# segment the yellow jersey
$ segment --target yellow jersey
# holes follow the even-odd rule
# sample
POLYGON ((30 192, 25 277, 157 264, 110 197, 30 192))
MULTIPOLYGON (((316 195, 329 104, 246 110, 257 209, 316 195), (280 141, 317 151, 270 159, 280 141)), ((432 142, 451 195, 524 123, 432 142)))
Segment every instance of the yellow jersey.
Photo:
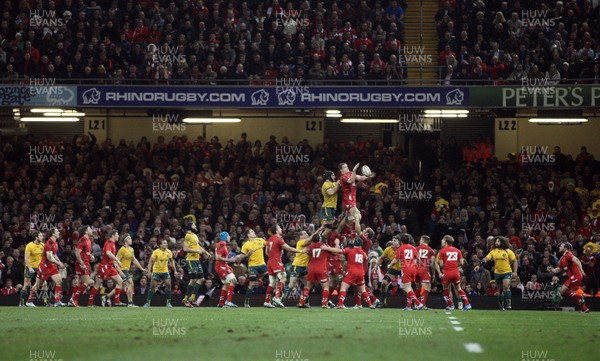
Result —
MULTIPOLYGON (((308 267, 309 261, 309 255, 305 253, 296 253, 292 264, 293 266, 308 267)), ((307 241, 308 240, 299 240, 296 245, 297 250, 303 250, 308 246, 307 241)))
POLYGON ((505 249, 496 248, 489 252, 487 256, 486 256, 483 261, 494 260, 494 266, 495 264, 494 273, 497 274, 502 274, 511 273, 512 269, 511 264, 516 258, 513 252, 509 249, 503 250, 505 249))
MULTIPOLYGON (((185 235, 184 242, 191 250, 199 251, 200 250, 199 239, 197 235, 193 233, 189 232, 185 235)), ((186 260, 198 260, 200 259, 200 255, 199 253, 187 252, 186 255, 186 260)))
POLYGON ((261 238, 255 238, 254 240, 249 240, 243 244, 241 251, 242 254, 247 254, 249 251, 254 250, 253 254, 249 256, 248 261, 248 267, 255 266, 261 266, 266 264, 264 258, 264 248, 267 242, 261 238))
POLYGON ((26 247, 25 250, 25 254, 29 254, 29 265, 33 268, 38 268, 38 267, 41 262, 44 247, 44 243, 40 242, 41 243, 37 244, 33 242, 29 242, 26 247))
POLYGON ((335 183, 330 181, 325 181, 322 186, 322 192, 323 198, 322 207, 327 208, 336 208, 337 206, 338 199, 338 195, 337 191, 334 195, 331 195, 327 194, 327 190, 331 188, 335 187, 335 183))
POLYGON ((168 266, 169 262, 173 257, 172 252, 168 249, 163 251, 163 250, 159 248, 154 250, 151 257, 154 261, 152 272, 155 273, 168 273, 168 266))
POLYGON ((584 252, 586 248, 590 248, 592 249, 592 253, 596 253, 598 248, 596 244, 596 243, 590 241, 583 246, 583 248, 584 252))
MULTIPOLYGON (((395 257, 395 255, 396 251, 390 246, 389 246, 384 249, 382 255, 384 258, 388 263, 389 264, 395 257)), ((401 269, 401 262, 397 262, 391 267, 389 268, 391 269, 400 271, 401 269)))
POLYGON ((134 249, 130 247, 122 246, 117 253, 116 257, 121 261, 121 270, 125 271, 129 271, 130 270, 134 254, 134 249))

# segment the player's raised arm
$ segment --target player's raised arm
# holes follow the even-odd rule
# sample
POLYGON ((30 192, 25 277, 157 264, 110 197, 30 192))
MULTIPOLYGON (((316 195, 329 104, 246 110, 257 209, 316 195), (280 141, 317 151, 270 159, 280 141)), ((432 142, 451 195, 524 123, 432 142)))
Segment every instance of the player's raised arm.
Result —
POLYGON ((289 252, 296 253, 307 253, 307 251, 305 250, 299 250, 288 245, 289 244, 285 244, 281 247, 285 250, 289 252))
POLYGON ((329 252, 334 253, 342 254, 343 252, 343 250, 338 248, 335 248, 324 245, 323 246, 322 244, 321 249, 329 252))

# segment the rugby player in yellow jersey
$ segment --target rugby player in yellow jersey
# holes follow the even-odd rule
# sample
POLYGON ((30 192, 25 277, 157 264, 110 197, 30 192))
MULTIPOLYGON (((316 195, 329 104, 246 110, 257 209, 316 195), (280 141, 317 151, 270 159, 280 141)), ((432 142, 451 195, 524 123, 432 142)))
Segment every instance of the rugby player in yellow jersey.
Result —
MULTIPOLYGON (((145 274, 147 270, 141 266, 141 265, 135 256, 135 250, 131 247, 132 243, 132 237, 128 234, 121 237, 120 242, 122 246, 119 249, 116 256, 121 263, 120 268, 123 274, 123 281, 127 294, 128 301, 127 306, 130 307, 138 307, 133 302, 134 282, 131 273, 131 267, 132 263, 145 274)), ((108 300, 114 295, 116 288, 107 295, 108 300)), ((123 305, 118 303, 117 302, 116 306, 123 305)))
POLYGON ((43 239, 44 235, 41 231, 36 231, 33 235, 33 240, 26 245, 24 259, 25 264, 23 288, 20 293, 20 300, 19 305, 20 307, 25 305, 29 307, 36 307, 33 302, 37 289, 39 285, 37 281, 32 287, 31 280, 35 278, 38 272, 38 267, 41 261, 44 247, 43 239), (28 290, 29 292, 29 298, 28 295, 28 290))
MULTIPOLYGON (((285 299, 294 288, 298 286, 298 281, 301 280, 303 285, 306 285, 307 281, 308 268, 309 258, 308 254, 304 253, 296 253, 292 262, 292 267, 290 277, 288 284, 284 287, 284 294, 282 299, 285 299)), ((311 244, 310 237, 306 231, 301 231, 298 236, 298 239, 296 243, 296 249, 301 251, 305 250, 307 246, 311 244)))
MULTIPOLYGON (((511 294, 510 287, 511 277, 517 277, 517 267, 518 263, 514 254, 509 248, 509 241, 506 237, 497 236, 494 241, 494 248, 484 258, 482 263, 493 260, 494 262, 494 272, 495 282, 499 289, 498 298, 500 310, 511 310, 511 294)), ((478 271, 481 266, 476 266, 473 270, 478 271)))
POLYGON ((203 270, 200 261, 200 255, 203 254, 208 258, 212 258, 212 255, 202 248, 198 236, 193 232, 197 232, 196 224, 192 221, 190 221, 186 224, 187 232, 184 239, 183 249, 186 254, 186 269, 188 274, 189 280, 182 303, 187 307, 192 308, 197 295, 201 286, 204 284, 205 280, 203 270))
POLYGON ((325 227, 329 229, 333 228, 333 224, 335 220, 335 211, 337 206, 338 198, 338 192, 340 185, 339 181, 335 181, 335 173, 331 171, 326 171, 323 176, 324 180, 321 188, 323 199, 322 206, 320 210, 320 219, 322 225, 326 225, 325 227))
POLYGON ((258 280, 263 278, 268 272, 268 271, 264 257, 264 248, 266 245, 266 240, 257 236, 254 230, 250 228, 246 232, 248 239, 242 246, 241 253, 245 255, 252 251, 254 251, 248 258, 249 285, 246 291, 244 307, 250 307, 250 297, 254 290, 258 285, 258 280))
MULTIPOLYGON (((397 282, 397 278, 401 275, 401 262, 396 262, 389 268, 387 268, 387 271, 381 284, 382 288, 382 292, 383 304, 385 307, 387 298, 388 290, 389 285, 397 282)), ((384 249, 383 253, 378 259, 373 268, 372 272, 376 272, 379 267, 381 266, 384 261, 389 264, 394 260, 396 251, 400 245, 398 238, 393 238, 390 245, 384 249)))
POLYGON ((151 288, 148 293, 147 301, 144 307, 150 307, 151 299, 161 283, 164 282, 165 286, 165 292, 167 299, 166 307, 172 307, 171 302, 171 280, 169 272, 169 266, 171 266, 174 272, 176 268, 173 256, 172 251, 168 249, 168 240, 163 239, 158 249, 154 250, 148 263, 147 272, 152 274, 151 279, 152 279, 151 288))

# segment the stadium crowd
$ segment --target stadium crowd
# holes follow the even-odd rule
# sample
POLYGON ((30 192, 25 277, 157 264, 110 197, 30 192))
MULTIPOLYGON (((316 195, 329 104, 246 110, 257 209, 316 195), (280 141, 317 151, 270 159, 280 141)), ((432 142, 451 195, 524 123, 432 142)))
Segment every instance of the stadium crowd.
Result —
POLYGON ((357 84, 403 84, 412 66, 442 66, 441 77, 444 84, 485 84, 520 83, 525 79, 547 79, 550 85, 560 83, 598 83, 599 65, 600 6, 593 7, 592 1, 520 1, 513 4, 506 1, 440 1, 440 9, 435 18, 439 39, 439 58, 417 63, 406 57, 404 51, 405 34, 404 17, 408 2, 403 0, 309 1, 205 1, 199 0, 165 1, 72 1, 21 1, 5 2, 0 23, 0 77, 4 83, 24 83, 35 78, 51 78, 63 83, 217 84, 272 84, 278 79, 309 81, 313 84, 350 82, 357 84))
POLYGON ((439 64, 442 68, 442 84, 464 85, 469 84, 493 85, 510 84, 531 84, 542 85, 599 83, 600 71, 600 45, 598 41, 600 33, 600 8, 597 3, 589 0, 579 1, 543 1, 527 0, 511 2, 501 0, 491 1, 470 1, 442 0, 435 18, 439 38, 438 53, 439 64))
MULTIPOLYGON (((490 249, 490 236, 506 235, 519 261, 518 278, 513 279, 515 288, 525 289, 552 280, 546 265, 557 266, 557 244, 569 241, 586 269, 586 292, 594 294, 598 289, 598 247, 600 243, 600 180, 598 163, 584 146, 576 156, 565 155, 556 146, 553 164, 536 165, 524 164, 517 155, 502 163, 491 154, 477 158, 472 155, 485 147, 483 139, 459 145, 453 138, 446 142, 431 140, 420 150, 422 167, 416 168, 400 147, 385 147, 370 136, 342 143, 324 142, 314 146, 305 141, 298 143, 307 163, 284 164, 277 160, 278 147, 292 145, 287 138, 249 141, 244 133, 239 140, 189 139, 184 135, 152 144, 143 136, 137 144, 120 140, 116 145, 109 139, 100 143, 87 135, 57 142, 29 138, 4 144, 1 153, 0 204, 2 244, 0 251, 0 286, 3 294, 16 292, 23 283, 24 249, 36 230, 47 231, 53 227, 59 228, 58 256, 67 266, 67 282, 74 282, 75 243, 82 235, 79 230, 87 224, 93 229, 92 252, 98 263, 106 237, 113 230, 130 235, 136 258, 144 268, 153 252, 165 239, 173 252, 176 268, 172 275, 174 294, 186 288, 184 239, 186 218, 195 221, 200 245, 212 252, 221 232, 229 231, 231 256, 238 255, 250 229, 267 239, 271 225, 280 224, 288 244, 294 247, 302 231, 310 232, 319 222, 319 211, 322 204, 321 186, 326 169, 337 171, 337 164, 344 161, 369 165, 376 174, 376 179, 360 183, 357 195, 357 204, 364 226, 374 230, 368 262, 373 264, 392 240, 404 233, 414 236, 429 235, 432 249, 439 250, 442 237, 447 234, 457 239, 454 244, 468 262, 463 271, 462 288, 471 293, 494 295, 497 290, 490 276, 490 265, 474 270, 490 249), (401 193, 408 183, 423 183, 429 196, 403 200, 401 193), (32 164, 32 151, 44 147, 60 157, 32 164)), ((204 257, 202 265, 209 280, 200 293, 210 295, 220 283, 214 272, 214 261, 204 257)), ((242 261, 231 265, 239 282, 235 291, 242 294, 247 289, 246 267, 242 261)), ((148 277, 131 265, 136 294, 145 294, 149 287, 148 277)), ((372 269, 368 282, 376 295, 381 293, 382 274, 372 269)), ((293 256, 286 251, 283 261, 289 269, 293 256)), ((433 281, 432 292, 440 292, 439 281, 433 281)), ((400 292, 398 287, 389 287, 388 293, 400 292)), ((265 292, 260 285, 254 292, 265 292)))

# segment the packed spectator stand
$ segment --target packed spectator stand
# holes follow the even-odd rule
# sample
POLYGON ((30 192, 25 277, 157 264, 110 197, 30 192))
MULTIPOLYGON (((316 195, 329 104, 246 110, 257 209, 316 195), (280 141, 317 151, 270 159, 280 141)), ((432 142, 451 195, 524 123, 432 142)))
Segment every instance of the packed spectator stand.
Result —
MULTIPOLYGON (((580 256, 588 246, 595 256, 600 238, 600 179, 597 160, 583 149, 577 156, 565 155, 555 148, 556 164, 539 167, 521 164, 517 156, 504 163, 494 158, 467 161, 465 155, 478 146, 475 142, 459 145, 453 140, 447 143, 432 141, 419 153, 436 155, 422 160, 421 172, 412 165, 400 147, 386 147, 370 138, 343 143, 324 142, 315 146, 302 142, 302 150, 309 156, 310 164, 285 166, 275 162, 276 146, 290 145, 287 139, 249 142, 244 136, 238 140, 201 139, 189 140, 184 136, 151 144, 143 137, 137 144, 122 141, 115 145, 110 140, 97 144, 93 138, 85 136, 59 142, 29 140, 4 145, 0 158, 2 169, 0 208, 3 247, 0 254, 3 264, 1 283, 11 278, 13 286, 22 282, 24 245, 31 240, 31 230, 61 229, 60 258, 70 265, 69 276, 73 277, 74 247, 80 225, 90 224, 95 231, 94 252, 99 253, 106 233, 111 229, 131 234, 136 255, 143 265, 162 239, 168 239, 177 260, 183 260, 182 242, 184 217, 192 217, 199 225, 199 238, 210 251, 222 229, 232 235, 232 252, 239 253, 248 226, 267 237, 270 224, 281 223, 285 229, 287 240, 294 246, 299 232, 317 223, 322 198, 320 187, 324 170, 336 168, 338 162, 349 159, 371 166, 378 177, 358 190, 358 204, 365 225, 375 229, 374 252, 380 252, 394 236, 406 231, 416 237, 421 234, 431 235, 433 248, 438 248, 441 237, 447 233, 454 236, 470 267, 487 253, 490 246, 487 236, 506 235, 520 258, 519 275, 524 286, 533 274, 545 279, 541 265, 547 257, 552 265, 557 261, 556 244, 568 240, 580 256), (64 163, 52 165, 30 165, 28 153, 31 145, 54 145, 64 156, 64 163), (433 197, 427 200, 401 201, 397 191, 401 181, 425 182, 433 197), (159 197, 157 184, 176 184, 177 195, 159 197)), ((490 278, 473 272, 467 268, 464 282, 485 290, 490 278)), ((597 280, 588 278, 590 292, 597 292, 597 280)), ((235 265, 236 275, 241 278, 245 273, 244 265, 235 265)), ((212 274, 212 264, 206 263, 206 270, 212 274)), ((183 270, 174 276, 183 280, 183 270)), ((596 262, 592 259, 591 269, 596 269, 596 262)), ((142 282, 137 272, 136 285, 142 282)), ((377 290, 377 281, 370 280, 377 290)))

